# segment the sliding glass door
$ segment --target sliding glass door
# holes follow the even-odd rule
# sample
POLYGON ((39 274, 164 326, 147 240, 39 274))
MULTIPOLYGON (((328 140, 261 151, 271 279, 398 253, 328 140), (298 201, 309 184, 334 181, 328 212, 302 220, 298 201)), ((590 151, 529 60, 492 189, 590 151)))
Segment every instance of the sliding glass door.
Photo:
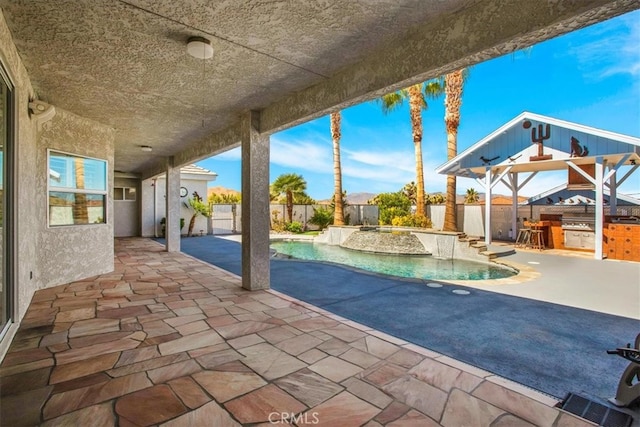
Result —
POLYGON ((11 320, 12 310, 12 259, 13 255, 12 250, 13 233, 12 220, 12 181, 11 177, 12 171, 12 88, 2 69, 0 67, 0 243, 1 247, 0 256, 0 340, 11 320))

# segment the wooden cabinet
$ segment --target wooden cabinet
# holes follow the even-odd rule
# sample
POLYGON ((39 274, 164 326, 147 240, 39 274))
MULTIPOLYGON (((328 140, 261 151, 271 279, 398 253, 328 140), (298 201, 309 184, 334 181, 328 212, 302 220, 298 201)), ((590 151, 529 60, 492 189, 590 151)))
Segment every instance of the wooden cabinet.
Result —
POLYGON ((561 221, 557 220, 557 221, 553 220, 555 221, 551 221, 549 243, 551 248, 560 249, 565 249, 564 244, 564 231, 561 226, 562 225, 561 221))
POLYGON ((640 261, 640 224, 605 223, 603 233, 603 251, 606 256, 611 259, 634 261, 640 261))

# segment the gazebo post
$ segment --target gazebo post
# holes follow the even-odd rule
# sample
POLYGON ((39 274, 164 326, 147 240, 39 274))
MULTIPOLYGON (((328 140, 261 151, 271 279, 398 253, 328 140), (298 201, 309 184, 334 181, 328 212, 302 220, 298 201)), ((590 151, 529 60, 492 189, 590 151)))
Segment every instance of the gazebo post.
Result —
POLYGON ((492 172, 491 167, 487 167, 484 181, 485 187, 485 244, 490 245, 492 241, 491 230, 491 215, 492 183, 492 172))
POLYGON ((602 156, 597 156, 595 159, 595 196, 596 200, 595 209, 595 247, 594 258, 598 260, 603 259, 603 235, 604 213, 604 188, 603 190, 604 182, 604 161, 602 156))
POLYGON ((609 215, 616 215, 617 213, 617 171, 614 170, 609 180, 609 215))
POLYGON ((511 186, 512 194, 512 203, 511 226, 511 232, 509 237, 515 241, 518 232, 517 228, 518 208, 518 173, 510 173, 509 178, 511 186))
MULTIPOLYGON (((626 162, 629 158, 631 154, 626 154, 621 158, 617 164, 613 165, 609 165, 609 170, 604 176, 603 181, 604 185, 608 185, 610 190, 610 215, 617 215, 617 186, 623 182, 631 174, 626 174, 618 183, 617 176, 617 172, 626 162)), ((637 165, 628 172, 632 173, 637 166, 637 165)))

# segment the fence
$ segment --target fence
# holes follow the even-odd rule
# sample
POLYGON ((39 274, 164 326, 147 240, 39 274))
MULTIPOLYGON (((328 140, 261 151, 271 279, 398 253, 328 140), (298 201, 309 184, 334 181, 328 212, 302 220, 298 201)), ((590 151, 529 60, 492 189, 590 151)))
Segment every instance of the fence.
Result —
MULTIPOLYGON (((575 206, 554 206, 536 205, 518 206, 517 211, 517 230, 513 231, 511 221, 512 205, 493 205, 491 209, 491 221, 492 239, 501 240, 514 240, 518 229, 523 227, 523 222, 529 219, 539 219, 541 214, 590 214, 595 215, 595 206, 591 205, 575 206)), ((211 222, 212 234, 233 234, 242 232, 241 221, 241 204, 214 204, 211 222)), ((457 228, 468 235, 484 237, 485 205, 467 205, 459 204, 457 208, 457 228)), ((345 210, 345 219, 349 220, 347 225, 378 225, 378 206, 372 205, 348 205, 345 210)), ((309 223, 309 219, 314 215, 314 209, 327 206, 317 205, 294 205, 293 212, 293 221, 297 221, 303 224, 307 230, 318 230, 317 226, 309 223)), ((427 212, 431 219, 435 229, 443 229, 445 205, 427 205, 427 212)), ((271 220, 288 220, 286 205, 282 204, 271 204, 270 209, 271 220)), ((640 206, 618 206, 616 215, 627 215, 640 216, 640 206)), ((605 215, 609 215, 609 208, 605 206, 605 215)))
MULTIPOLYGON (((233 234, 242 232, 241 219, 242 212, 240 204, 214 204, 211 222, 211 226, 213 234, 233 234)), ((344 212, 346 222, 348 218, 348 225, 376 225, 378 222, 378 206, 372 205, 347 205, 344 212)), ((318 230, 317 226, 308 222, 314 214, 314 209, 321 207, 327 207, 320 205, 293 205, 293 211, 292 220, 297 221, 303 224, 307 230, 318 230)), ((270 207, 270 217, 272 221, 277 220, 289 220, 285 204, 272 204, 270 207)))

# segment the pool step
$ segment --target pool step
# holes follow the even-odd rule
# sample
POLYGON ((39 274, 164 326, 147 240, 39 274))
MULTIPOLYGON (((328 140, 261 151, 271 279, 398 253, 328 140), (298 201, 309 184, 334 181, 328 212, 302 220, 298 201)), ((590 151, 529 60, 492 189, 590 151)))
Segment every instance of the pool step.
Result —
POLYGON ((487 247, 485 243, 483 243, 477 242, 479 243, 474 243, 470 245, 472 247, 478 249, 479 252, 486 251, 487 249, 487 247))
POLYGON ((494 259, 498 257, 498 253, 492 251, 486 250, 484 251, 479 252, 480 254, 488 257, 488 259, 494 259))

